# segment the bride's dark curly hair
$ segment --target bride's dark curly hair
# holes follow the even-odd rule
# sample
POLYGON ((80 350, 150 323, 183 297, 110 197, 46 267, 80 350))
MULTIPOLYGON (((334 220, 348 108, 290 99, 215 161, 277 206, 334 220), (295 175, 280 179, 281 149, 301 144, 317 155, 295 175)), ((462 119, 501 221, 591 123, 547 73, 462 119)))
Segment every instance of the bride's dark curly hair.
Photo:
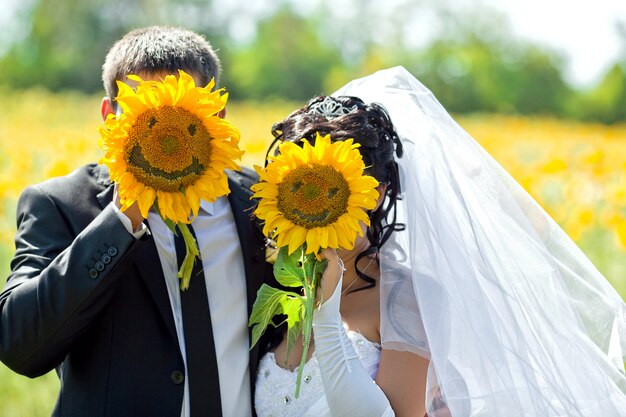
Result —
POLYGON ((297 143, 303 138, 314 144, 317 132, 323 136, 329 134, 333 142, 351 139, 360 144, 360 150, 366 167, 365 173, 375 178, 382 184, 386 185, 385 198, 382 204, 374 211, 368 212, 371 224, 366 233, 370 247, 358 254, 355 260, 355 269, 359 278, 369 284, 355 291, 374 287, 376 283, 374 279, 358 269, 358 263, 361 258, 376 254, 394 231, 403 229, 404 225, 396 223, 396 201, 399 197, 400 185, 398 168, 394 155, 402 157, 402 145, 385 108, 377 103, 366 104, 359 98, 347 96, 332 97, 326 96, 317 96, 309 101, 306 105, 290 114, 286 119, 273 125, 272 133, 275 138, 266 156, 281 142, 286 141, 297 143), (332 108, 339 109, 339 115, 327 116, 318 111, 322 103, 329 104, 329 99, 332 108))

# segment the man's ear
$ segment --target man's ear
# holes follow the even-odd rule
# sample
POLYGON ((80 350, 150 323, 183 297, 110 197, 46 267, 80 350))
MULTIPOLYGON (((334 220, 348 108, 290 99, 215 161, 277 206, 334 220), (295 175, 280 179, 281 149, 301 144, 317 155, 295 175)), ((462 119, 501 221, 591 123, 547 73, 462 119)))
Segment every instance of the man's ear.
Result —
POLYGON ((219 113, 218 111, 218 116, 221 118, 225 118, 226 116, 226 108, 222 109, 219 113))
POLYGON ((107 117, 110 114, 115 114, 111 100, 109 97, 105 97, 102 99, 101 108, 101 115, 104 121, 107 117))

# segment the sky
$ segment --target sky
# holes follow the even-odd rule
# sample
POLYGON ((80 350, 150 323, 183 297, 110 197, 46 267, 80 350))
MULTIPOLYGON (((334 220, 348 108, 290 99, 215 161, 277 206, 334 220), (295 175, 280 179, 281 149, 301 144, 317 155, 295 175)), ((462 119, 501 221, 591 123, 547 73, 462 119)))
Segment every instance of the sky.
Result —
MULTIPOLYGON (((578 87, 594 86, 618 56, 626 56, 626 42, 620 39, 615 23, 621 20, 626 26, 626 0, 388 0, 381 2, 371 0, 367 1, 376 6, 380 15, 391 24, 393 21, 392 17, 403 4, 448 4, 453 9, 473 10, 477 4, 502 11, 508 18, 513 32, 521 37, 546 45, 564 55, 567 60, 566 77, 569 82, 578 87)), ((240 8, 244 3, 246 13, 236 13, 242 18, 237 21, 235 38, 244 38, 254 36, 254 21, 276 9, 277 3, 271 0, 213 0, 223 2, 216 11, 216 15, 232 13, 232 9, 240 8)), ((28 27, 19 27, 15 15, 29 9, 35 0, 0 0, 0 26, 13 35, 11 40, 0 37, 0 54, 6 50, 9 41, 18 39, 26 35, 28 27)), ((354 4, 364 0, 289 0, 304 14, 320 2, 332 4, 332 8, 342 15, 350 12, 354 4)), ((425 9, 410 30, 415 29, 414 36, 426 40, 428 29, 434 23, 425 9)))
POLYGON ((626 25, 626 0, 483 0, 484 3, 502 11, 508 15, 515 33, 522 37, 546 44, 555 49, 563 52, 568 59, 566 78, 573 84, 584 87, 594 84, 616 60, 621 52, 624 57, 626 46, 621 40, 615 27, 615 21, 621 21, 626 25))
MULTIPOLYGON (((619 21, 626 25, 626 0, 387 0, 380 2, 373 0, 290 0, 300 8, 306 3, 318 3, 323 2, 331 5, 330 10, 337 10, 337 17, 350 13, 355 3, 374 5, 381 20, 376 30, 384 31, 386 23, 393 25, 394 15, 408 5, 422 5, 404 32, 417 47, 423 47, 439 29, 436 17, 429 10, 429 5, 470 16, 474 14, 480 14, 481 7, 502 12, 507 18, 514 35, 545 45, 564 56, 567 81, 578 87, 590 87, 596 84, 617 60, 626 56, 626 40, 620 37, 615 24, 619 21)), ((253 3, 266 3, 267 0, 249 0, 253 3)))

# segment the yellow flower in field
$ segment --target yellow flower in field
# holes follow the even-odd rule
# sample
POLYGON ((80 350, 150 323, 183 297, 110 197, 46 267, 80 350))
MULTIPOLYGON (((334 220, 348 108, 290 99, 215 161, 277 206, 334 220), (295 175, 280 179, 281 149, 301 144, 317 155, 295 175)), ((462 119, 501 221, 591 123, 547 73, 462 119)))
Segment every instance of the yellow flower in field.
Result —
POLYGON ((619 220, 615 226, 615 230, 617 237, 618 243, 622 249, 626 249, 626 219, 623 218, 619 220))
POLYGON ((582 159, 585 164, 592 165, 596 165, 600 164, 604 161, 605 157, 605 153, 600 149, 592 149, 592 150, 582 156, 582 159))
POLYGON ((233 159, 239 159, 243 153, 238 147, 239 131, 229 122, 217 115, 225 106, 228 96, 221 90, 211 91, 214 86, 213 81, 203 88, 195 86, 194 78, 180 70, 179 77, 169 75, 162 81, 144 81, 140 77, 132 75, 127 78, 140 84, 134 89, 124 83, 118 81, 119 93, 117 101, 124 112, 118 116, 109 115, 101 131, 100 147, 106 154, 100 161, 109 167, 111 180, 118 183, 122 212, 136 201, 142 214, 145 218, 155 201, 162 217, 177 223, 191 223, 190 215, 197 216, 201 199, 213 201, 230 191, 224 169, 240 169, 233 159))
POLYGON ((563 158, 557 158, 559 157, 551 159, 542 166, 542 172, 549 174, 556 174, 567 170, 568 166, 567 162, 562 159, 563 158))
POLYGON ((355 144, 352 139, 332 143, 329 134, 323 137, 317 134, 314 147, 304 139, 302 147, 294 143, 286 142, 280 145, 278 156, 273 157, 265 169, 255 167, 262 181, 254 185, 252 189, 255 193, 252 197, 261 199, 255 213, 261 219, 265 221, 264 234, 274 236, 278 247, 287 246, 290 254, 306 242, 306 253, 316 253, 321 249, 329 247, 352 249, 357 235, 363 235, 359 220, 369 226, 369 219, 366 211, 374 208, 379 195, 376 189, 378 181, 370 176, 363 175, 365 167, 361 155, 358 150, 359 144, 355 144))
POLYGON ((575 206, 571 211, 569 220, 566 225, 565 229, 571 238, 576 241, 581 240, 582 236, 591 228, 596 220, 596 216, 594 213, 594 208, 585 206, 575 206))

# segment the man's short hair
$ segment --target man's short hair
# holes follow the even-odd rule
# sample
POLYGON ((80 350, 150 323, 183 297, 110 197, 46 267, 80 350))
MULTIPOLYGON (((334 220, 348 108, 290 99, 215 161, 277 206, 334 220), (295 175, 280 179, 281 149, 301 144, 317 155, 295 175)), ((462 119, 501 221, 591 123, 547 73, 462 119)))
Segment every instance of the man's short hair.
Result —
POLYGON ((210 44, 203 36, 186 29, 175 27, 153 26, 131 31, 113 45, 107 55, 103 66, 102 79, 107 96, 112 100, 118 95, 117 80, 124 81, 129 74, 145 73, 150 74, 176 74, 179 69, 199 77, 203 87, 213 78, 218 86, 221 69, 220 60, 210 44))

